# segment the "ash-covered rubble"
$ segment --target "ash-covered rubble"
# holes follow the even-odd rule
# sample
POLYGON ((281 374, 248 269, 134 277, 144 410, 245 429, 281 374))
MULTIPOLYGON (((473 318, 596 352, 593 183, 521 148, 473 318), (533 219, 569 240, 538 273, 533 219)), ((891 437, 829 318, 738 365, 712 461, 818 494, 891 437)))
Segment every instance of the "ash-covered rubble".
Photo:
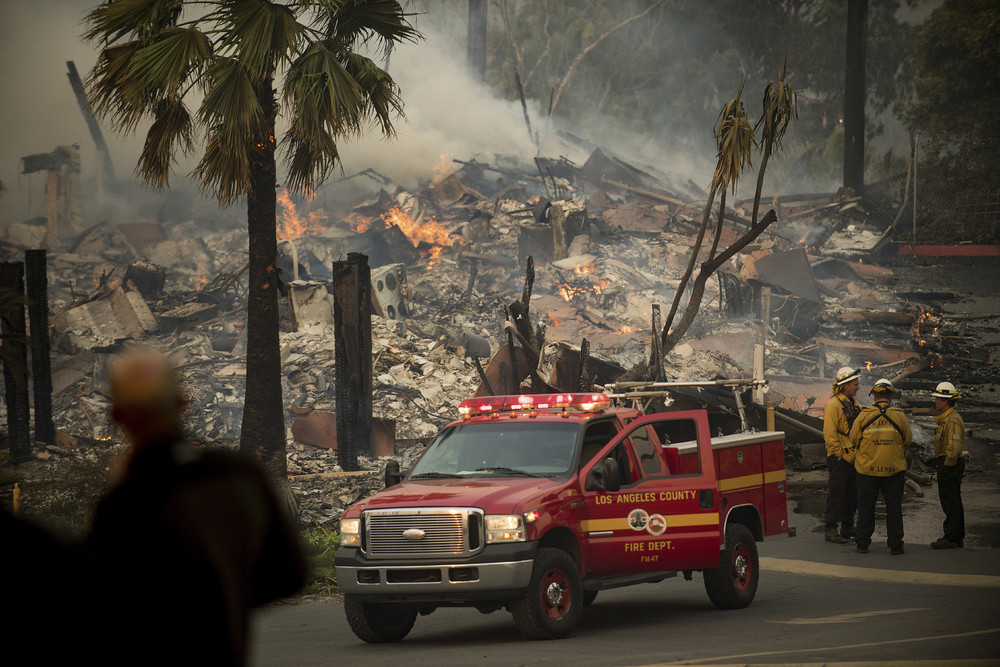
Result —
MULTIPOLYGON (((456 418, 458 403, 482 390, 480 369, 505 346, 520 347, 509 334, 512 307, 529 287, 524 306, 538 350, 533 379, 566 391, 575 389, 560 364, 587 349, 608 382, 650 358, 653 304, 669 307, 697 235, 705 195, 694 183, 633 166, 596 148, 582 166, 565 159, 536 158, 533 170, 501 157, 489 164, 470 160, 413 193, 373 174, 378 188, 361 201, 346 202, 322 193, 310 202, 279 198, 279 244, 283 299, 281 343, 289 476, 303 523, 332 526, 347 505, 381 488, 384 462, 392 456, 406 469, 441 426, 456 418), (360 457, 361 473, 343 472, 337 462, 331 266, 354 251, 366 254, 372 270, 372 323, 373 415, 384 431, 374 454, 360 457)), ((961 373, 958 382, 977 380, 971 400, 996 403, 996 374, 988 336, 1000 323, 996 313, 959 320, 928 300, 933 294, 902 289, 892 267, 873 264, 871 251, 886 237, 865 212, 862 200, 847 192, 769 199, 779 221, 712 277, 694 326, 663 361, 664 379, 697 381, 752 376, 756 341, 763 346, 763 376, 771 382, 767 397, 787 419, 791 464, 807 468, 820 462, 796 449, 798 444, 818 442, 815 433, 837 367, 866 366, 868 384, 884 375, 903 387, 923 388, 941 373, 961 373)), ((47 247, 53 352, 53 412, 61 442, 36 456, 62 455, 74 447, 103 446, 119 439, 106 417, 105 366, 110 353, 137 340, 164 347, 180 371, 191 401, 186 423, 192 439, 234 445, 239 437, 245 381, 246 230, 213 230, 209 220, 94 225, 67 243, 51 236, 39 221, 10 226, 0 242, 10 258, 27 248, 47 247)), ((726 245, 748 228, 753 202, 736 202, 727 213, 722 242, 726 245)), ((509 377, 493 390, 513 394, 524 389, 509 377)), ((903 395, 910 408, 927 415, 929 402, 903 395)), ((713 410, 729 410, 724 401, 711 400, 713 410)))

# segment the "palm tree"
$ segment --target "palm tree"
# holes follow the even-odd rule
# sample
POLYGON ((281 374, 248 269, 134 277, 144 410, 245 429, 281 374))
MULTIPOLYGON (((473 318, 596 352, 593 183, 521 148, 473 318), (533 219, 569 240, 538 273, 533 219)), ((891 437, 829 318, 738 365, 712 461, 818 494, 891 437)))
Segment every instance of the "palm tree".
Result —
POLYGON ((338 140, 359 135, 370 122, 387 137, 394 135, 393 120, 403 112, 399 89, 387 72, 356 50, 361 44, 383 54, 392 44, 419 38, 397 0, 292 0, 283 3, 266 0, 116 0, 102 3, 85 17, 85 38, 101 45, 99 58, 87 81, 94 111, 120 132, 134 132, 142 122, 151 120, 136 172, 148 185, 166 189, 177 152, 189 154, 195 150, 197 134, 204 137, 204 152, 194 171, 202 190, 226 207, 246 197, 249 241, 249 280, 246 390, 240 449, 255 455, 279 482, 286 481, 285 438, 278 332, 276 208, 277 174, 275 124, 279 91, 288 128, 284 137, 286 185, 294 191, 308 190, 322 182, 339 163, 338 140), (187 104, 198 104, 194 115, 187 104))

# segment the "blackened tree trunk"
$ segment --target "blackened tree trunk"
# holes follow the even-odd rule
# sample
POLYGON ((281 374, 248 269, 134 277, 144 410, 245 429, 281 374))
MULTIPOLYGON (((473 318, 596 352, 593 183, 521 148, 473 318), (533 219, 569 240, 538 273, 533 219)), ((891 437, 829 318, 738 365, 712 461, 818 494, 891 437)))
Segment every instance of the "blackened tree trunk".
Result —
POLYGON ((12 303, 3 314, 2 323, 5 391, 6 395, 10 458, 14 462, 22 462, 31 458, 29 393, 27 383, 27 347, 25 341, 25 310, 23 305, 24 289, 24 266, 22 262, 2 262, 0 266, 0 288, 17 297, 23 303, 12 303))
POLYGON ((469 0, 468 7, 469 14, 468 19, 468 30, 467 57, 469 68, 478 81, 485 81, 487 41, 487 0, 469 0))
POLYGON ((285 483, 287 474, 285 429, 280 366, 276 219, 276 180, 274 126, 276 111, 272 79, 268 78, 256 88, 265 118, 250 154, 252 189, 248 197, 249 285, 247 320, 246 388, 240 445, 241 451, 255 456, 278 483, 285 483))
POLYGON ((856 194, 861 194, 864 186, 865 119, 866 83, 865 68, 868 0, 848 0, 844 109, 844 186, 853 188, 856 194))
POLYGON ((333 263, 335 348, 336 408, 338 462, 345 471, 358 470, 358 454, 371 454, 372 391, 371 330, 371 275, 366 255, 349 252, 347 261, 333 263))
POLYGON ((767 212, 760 222, 752 227, 722 253, 703 263, 699 273, 694 281, 691 297, 683 316, 677 326, 664 337, 661 354, 665 355, 672 351, 683 337, 697 315, 707 282, 713 273, 738 252, 752 242, 771 224, 777 219, 773 209, 767 212))
POLYGON ((55 445, 55 431, 52 413, 52 384, 47 289, 47 270, 46 251, 41 249, 25 250, 25 258, 30 336, 32 342, 31 353, 31 371, 34 405, 35 442, 55 445))

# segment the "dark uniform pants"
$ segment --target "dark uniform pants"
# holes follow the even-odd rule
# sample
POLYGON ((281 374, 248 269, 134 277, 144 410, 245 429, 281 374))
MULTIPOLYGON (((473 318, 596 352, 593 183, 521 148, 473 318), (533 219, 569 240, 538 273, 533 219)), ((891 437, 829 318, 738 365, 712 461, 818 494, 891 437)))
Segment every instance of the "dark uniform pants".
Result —
POLYGON ((938 461, 937 470, 939 496, 942 509, 945 513, 944 530, 944 537, 951 542, 958 542, 964 540, 965 534, 964 509, 961 497, 961 484, 965 467, 965 460, 960 457, 955 466, 945 466, 942 458, 938 461))
POLYGON ((866 547, 870 545, 875 526, 875 506, 880 491, 886 505, 886 519, 887 545, 891 548, 903 547, 903 536, 902 500, 905 483, 905 472, 902 471, 893 475, 884 477, 872 476, 857 473, 858 507, 857 535, 856 542, 859 547, 866 547))
POLYGON ((855 516, 858 505, 857 501, 856 474, 853 464, 833 456, 827 456, 829 475, 828 492, 824 519, 827 529, 836 527, 839 522, 843 527, 853 528, 855 524, 855 516))

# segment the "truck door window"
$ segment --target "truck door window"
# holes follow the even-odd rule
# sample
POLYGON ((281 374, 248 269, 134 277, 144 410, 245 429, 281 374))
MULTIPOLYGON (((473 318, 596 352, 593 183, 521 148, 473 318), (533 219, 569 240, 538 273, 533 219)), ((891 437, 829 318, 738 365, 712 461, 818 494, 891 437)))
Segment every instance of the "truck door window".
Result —
POLYGON ((629 437, 631 440, 641 468, 643 473, 649 475, 661 473, 662 471, 661 459, 656 451, 657 446, 651 438, 647 428, 637 428, 629 437))
POLYGON ((607 456, 613 458, 619 467, 621 483, 624 486, 637 482, 641 477, 629 454, 629 447, 627 439, 619 443, 607 456))
POLYGON ((671 475, 686 474, 701 474, 701 462, 698 447, 698 429, 697 422, 692 419, 678 419, 666 421, 656 422, 652 426, 662 446, 669 466, 671 475))
POLYGON ((588 425, 583 437, 582 447, 581 448, 580 467, 591 461, 605 445, 609 443, 616 433, 616 429, 612 421, 607 420, 594 422, 588 425))

